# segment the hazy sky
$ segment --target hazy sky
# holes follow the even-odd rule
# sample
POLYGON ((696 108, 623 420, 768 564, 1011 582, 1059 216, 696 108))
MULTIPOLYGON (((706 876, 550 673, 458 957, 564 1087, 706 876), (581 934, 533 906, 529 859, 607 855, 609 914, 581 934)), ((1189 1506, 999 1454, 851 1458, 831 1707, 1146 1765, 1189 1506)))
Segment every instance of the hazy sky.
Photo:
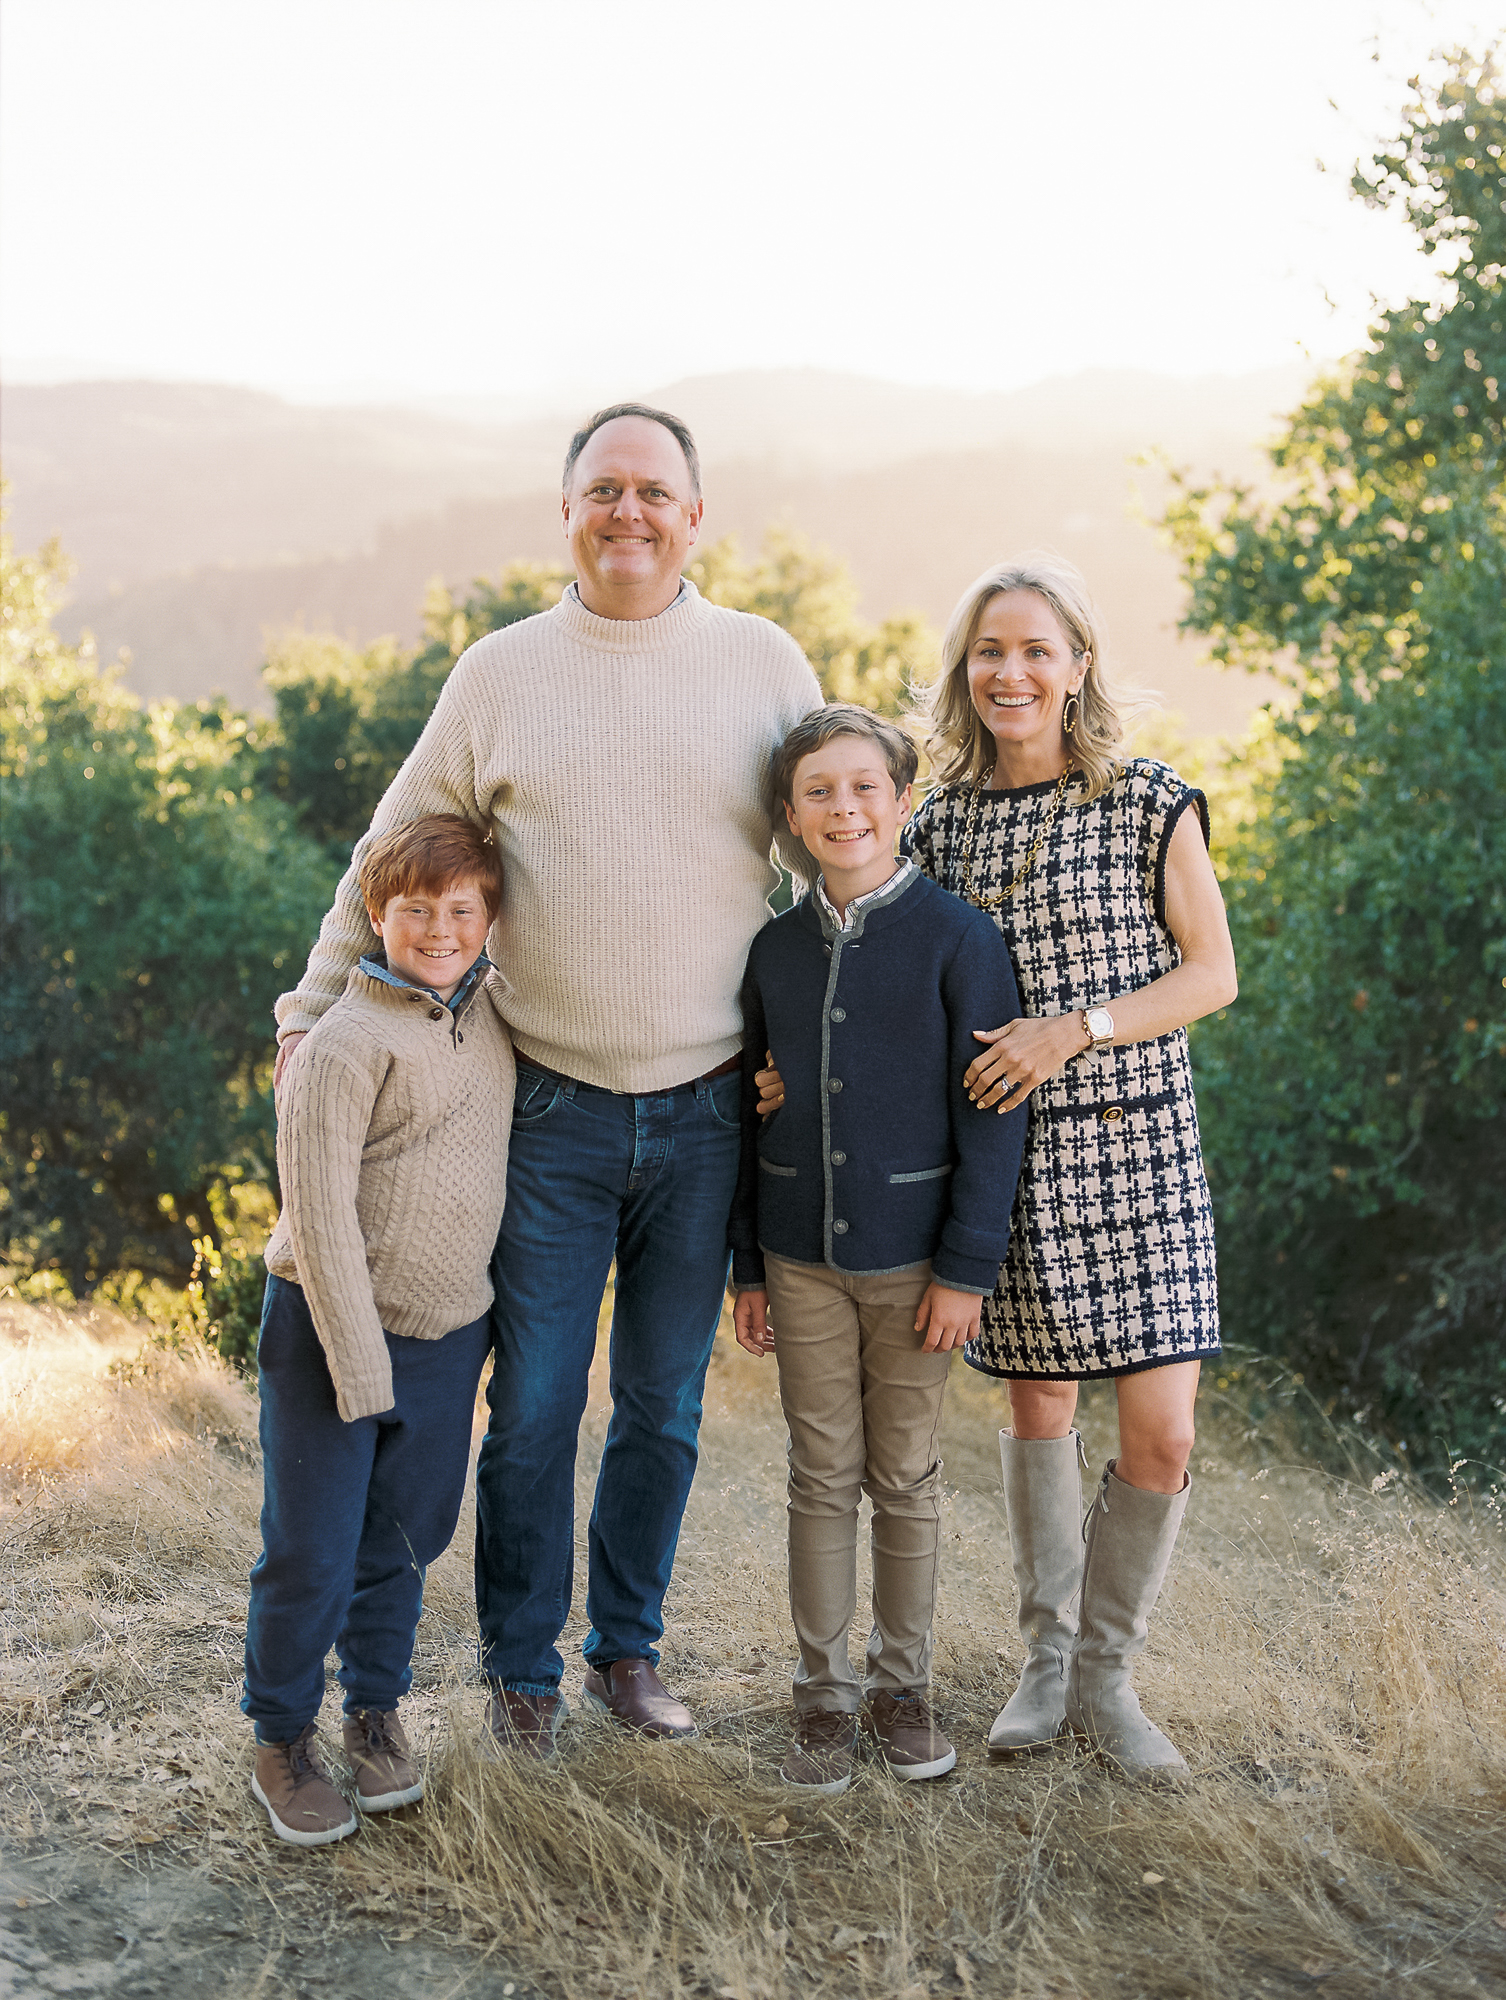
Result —
POLYGON ((917 382, 1001 388, 1090 366, 1146 366, 1178 374, 1247 369, 1355 345, 1376 292, 1390 296, 1423 282, 1400 227, 1346 197, 1349 165, 1392 129, 1407 77, 1439 42, 1482 48, 1500 9, 1446 0, 1092 0, 1052 7, 1033 0, 764 0, 757 6, 430 0, 7 0, 0 32, 0 221, 5 249, 0 351, 28 375, 110 371, 250 383, 308 393, 623 391, 726 368, 810 364, 917 382))

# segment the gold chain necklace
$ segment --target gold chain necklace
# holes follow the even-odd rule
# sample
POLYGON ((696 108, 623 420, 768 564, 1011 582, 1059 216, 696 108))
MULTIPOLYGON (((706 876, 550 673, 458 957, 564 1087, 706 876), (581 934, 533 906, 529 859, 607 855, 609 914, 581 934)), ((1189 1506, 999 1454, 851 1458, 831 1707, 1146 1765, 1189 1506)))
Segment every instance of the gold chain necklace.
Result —
POLYGON ((1020 869, 997 895, 987 898, 977 891, 973 879, 979 799, 985 785, 984 776, 980 776, 972 788, 964 830, 964 894, 978 907, 987 911, 999 909, 1025 881, 1061 810, 1068 785, 1076 775, 1075 766, 1069 763, 1058 781, 1054 795, 1043 823, 1020 869))

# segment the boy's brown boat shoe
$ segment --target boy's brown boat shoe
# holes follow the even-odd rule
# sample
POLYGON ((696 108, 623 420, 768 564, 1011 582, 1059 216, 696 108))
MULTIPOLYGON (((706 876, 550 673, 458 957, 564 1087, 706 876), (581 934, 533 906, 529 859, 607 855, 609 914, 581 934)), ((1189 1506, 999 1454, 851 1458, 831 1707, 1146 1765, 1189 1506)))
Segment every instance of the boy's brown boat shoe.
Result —
POLYGON ((491 1687, 486 1736, 483 1740, 483 1754, 495 1757, 504 1753, 552 1764, 558 1757, 557 1735, 570 1710, 558 1694, 540 1696, 507 1689, 493 1682, 491 1687))
POLYGON ((410 1748, 396 1712, 363 1710, 345 1714, 342 1723, 343 1746, 356 1782, 358 1806, 369 1814, 406 1806, 422 1798, 424 1787, 412 1765, 410 1748))
POLYGON ((826 1708, 797 1712, 795 1739, 781 1763, 779 1775, 782 1783, 799 1789, 829 1795, 841 1794, 850 1786, 859 1730, 856 1715, 826 1708))
POLYGON ((697 1726, 690 1710, 663 1687, 652 1664, 647 1659, 620 1659, 603 1671, 588 1666, 582 1687, 586 1704, 607 1713, 622 1725, 642 1735, 661 1740, 686 1740, 697 1736, 697 1726))
POLYGON ((864 1720, 868 1735, 893 1776, 905 1780, 931 1779, 948 1773, 957 1763, 956 1749, 935 1724, 928 1697, 921 1689, 897 1692, 881 1691, 867 1699, 864 1720))
POLYGON ((316 1846, 340 1840, 356 1832, 359 1818, 322 1764, 314 1741, 316 1725, 311 1723, 291 1742, 257 1745, 251 1786, 253 1794, 267 1811, 277 1838, 299 1846, 316 1846))

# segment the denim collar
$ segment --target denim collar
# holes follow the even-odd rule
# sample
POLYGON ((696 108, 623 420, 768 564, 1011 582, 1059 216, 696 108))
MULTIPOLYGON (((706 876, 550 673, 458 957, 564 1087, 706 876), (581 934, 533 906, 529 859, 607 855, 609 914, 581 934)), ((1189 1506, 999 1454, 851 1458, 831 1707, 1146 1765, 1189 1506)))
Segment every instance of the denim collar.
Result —
POLYGON ((827 895, 823 878, 818 877, 813 900, 823 930, 828 937, 861 934, 867 910, 886 905, 894 900, 908 888, 917 872, 914 862, 908 857, 902 857, 895 874, 878 888, 850 901, 844 918, 839 918, 827 895))
POLYGON ((361 971, 380 983, 402 992, 419 992, 447 1007, 457 1017, 473 995, 481 980, 494 968, 485 951, 480 954, 460 983, 448 1002, 442 1001, 436 990, 406 980, 391 971, 386 962, 385 950, 379 946, 376 951, 362 956, 359 962, 361 971))

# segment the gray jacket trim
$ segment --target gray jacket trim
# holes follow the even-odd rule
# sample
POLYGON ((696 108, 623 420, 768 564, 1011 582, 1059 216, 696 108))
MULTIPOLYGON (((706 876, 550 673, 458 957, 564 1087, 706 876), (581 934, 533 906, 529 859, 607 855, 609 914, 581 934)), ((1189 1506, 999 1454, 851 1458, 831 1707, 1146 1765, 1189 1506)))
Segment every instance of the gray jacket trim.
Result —
POLYGON ((914 1172, 890 1174, 887 1178, 890 1185, 925 1182, 942 1178, 954 1172, 954 1165, 949 1163, 932 1169, 914 1172))

